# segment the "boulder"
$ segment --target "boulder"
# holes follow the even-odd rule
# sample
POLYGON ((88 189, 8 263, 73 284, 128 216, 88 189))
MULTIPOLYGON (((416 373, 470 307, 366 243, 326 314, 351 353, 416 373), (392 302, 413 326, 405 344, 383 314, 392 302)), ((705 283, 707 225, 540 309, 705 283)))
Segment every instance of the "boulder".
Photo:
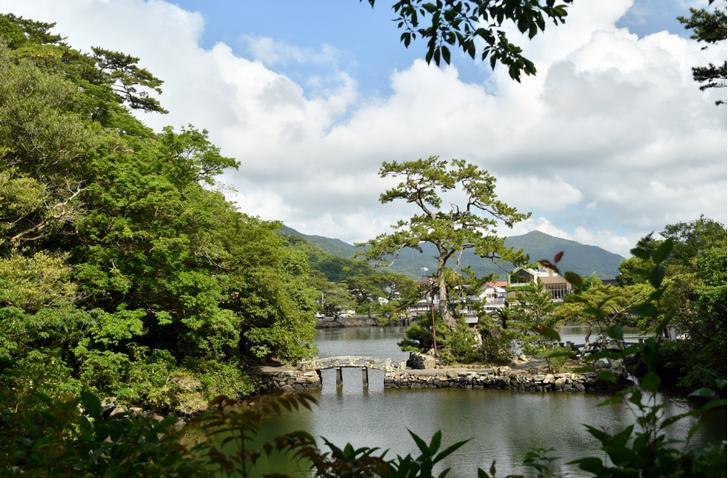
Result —
POLYGON ((410 352, 409 358, 406 363, 407 367, 414 369, 433 369, 436 365, 436 361, 435 357, 417 352, 410 352))

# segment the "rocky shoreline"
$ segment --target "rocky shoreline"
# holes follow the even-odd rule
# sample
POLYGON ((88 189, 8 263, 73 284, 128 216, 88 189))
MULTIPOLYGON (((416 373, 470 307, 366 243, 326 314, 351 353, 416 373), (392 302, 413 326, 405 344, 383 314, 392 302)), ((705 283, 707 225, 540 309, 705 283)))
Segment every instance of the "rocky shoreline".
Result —
POLYGON ((267 366, 265 367, 260 367, 257 373, 252 376, 254 382, 258 393, 271 393, 277 391, 294 391, 319 390, 322 385, 320 374, 315 371, 310 370, 306 371, 291 367, 275 367, 267 366))
POLYGON ((604 392, 614 390, 615 384, 599 380, 596 374, 592 372, 580 373, 554 373, 532 372, 513 370, 509 367, 496 367, 487 369, 434 369, 395 371, 385 374, 384 381, 384 388, 408 388, 412 389, 425 388, 493 389, 521 391, 546 392, 604 392))
MULTIPOLYGON (((491 389, 540 392, 609 392, 619 389, 624 383, 616 384, 600 380, 594 372, 580 372, 547 373, 539 370, 515 370, 508 367, 494 367, 478 369, 443 368, 415 370, 411 369, 386 371, 384 375, 384 388, 399 389, 426 389, 447 388, 470 389, 491 389)), ((262 369, 255 379, 260 393, 269 393, 277 391, 296 391, 319 390, 322 385, 320 373, 316 371, 304 371, 293 368, 281 367, 267 367, 262 369)))
MULTIPOLYGON (((532 392, 613 392, 619 389, 627 382, 626 378, 616 384, 600 380, 595 372, 574 372, 548 373, 539 369, 516 369, 506 366, 483 368, 473 368, 445 367, 416 369, 406 368, 403 363, 384 373, 384 389, 493 389, 532 392)), ((251 376, 256 386, 256 394, 263 394, 279 392, 316 391, 323 386, 320 370, 305 370, 290 366, 264 366, 259 368, 251 376)), ((122 412, 127 414, 148 416, 161 421, 165 417, 154 410, 145 410, 141 407, 117 405, 113 399, 107 399, 102 402, 104 418, 122 412)), ((191 418, 208 408, 203 405, 196 409, 173 412, 178 419, 175 428, 182 428, 191 418)), ((418 365, 424 366, 424 362, 418 365)))

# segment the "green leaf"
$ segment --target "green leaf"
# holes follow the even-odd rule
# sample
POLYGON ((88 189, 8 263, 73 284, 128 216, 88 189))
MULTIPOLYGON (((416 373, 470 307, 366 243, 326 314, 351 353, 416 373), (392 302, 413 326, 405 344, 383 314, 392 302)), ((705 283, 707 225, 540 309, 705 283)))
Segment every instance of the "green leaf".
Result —
POLYGON ((442 437, 442 433, 438 429, 438 431, 434 433, 428 448, 429 448, 430 455, 433 455, 439 448, 441 444, 442 437))
POLYGON ((604 400, 597 405, 598 406, 619 405, 621 405, 623 401, 622 397, 619 395, 614 395, 609 398, 604 400))
POLYGON ((617 324, 613 325, 612 325, 607 328, 607 335, 611 338, 619 341, 623 340, 624 334, 624 330, 622 326, 617 324))
POLYGON ((81 402, 87 414, 93 417, 100 417, 102 410, 101 403, 98 397, 90 392, 85 390, 81 392, 81 402))
POLYGON ((429 456, 429 448, 427 444, 420 437, 410 430, 408 430, 409 433, 415 442, 417 446, 421 452, 424 456, 429 456))
POLYGON ((588 432, 598 440, 602 443, 607 443, 611 440, 611 436, 605 431, 597 428, 590 425, 584 425, 588 432))
POLYGON ((665 268, 661 265, 656 265, 652 271, 650 275, 649 280, 650 284, 657 289, 659 288, 665 276, 665 268))
POLYGON ((681 420, 686 417, 691 416, 691 413, 682 413, 684 414, 680 414, 664 419, 660 424, 659 429, 661 430, 667 428, 673 424, 681 420))
POLYGON ((603 381, 609 382, 612 383, 616 383, 618 378, 616 374, 614 372, 607 370, 600 370, 597 374, 597 379, 603 381))
POLYGON ((539 334, 546 338, 550 340, 556 341, 560 341, 561 339, 560 335, 557 331, 552 328, 546 327, 542 327, 538 329, 539 334))
POLYGON ((650 392, 657 392, 659 386, 661 381, 659 377, 656 373, 650 371, 639 379, 640 387, 650 392))
POLYGON ((432 463, 436 463, 448 456, 461 447, 466 444, 470 440, 464 440, 455 443, 444 450, 435 456, 432 463))
POLYGON ((643 247, 634 247, 630 252, 632 255, 638 258, 645 260, 650 260, 651 256, 650 250, 643 247))
POLYGON ((703 388, 698 389, 689 394, 688 396, 694 398, 713 398, 715 394, 714 393, 711 389, 703 387, 703 388))
POLYGON ((642 303, 634 306, 630 308, 630 312, 634 315, 642 317, 655 317, 658 315, 658 311, 654 305, 650 303, 642 303))
POLYGON ((432 14, 436 12, 437 10, 437 6, 434 4, 429 2, 422 5, 422 6, 428 13, 432 14))
POLYGON ((442 57, 446 64, 450 64, 450 58, 451 56, 450 51, 446 46, 442 46, 444 47, 441 47, 442 55, 442 57))
POLYGON ((580 288, 581 287, 583 283, 583 279, 582 278, 579 274, 569 271, 568 271, 564 273, 564 278, 576 288, 580 288))
POLYGON ((667 239, 660 244, 655 250, 652 254, 652 259, 655 264, 662 263, 669 255, 673 249, 674 243, 672 239, 667 239))
POLYGON ((700 413, 703 414, 711 410, 719 408, 725 408, 727 403, 725 399, 719 399, 717 400, 712 400, 704 405, 700 408, 700 413))

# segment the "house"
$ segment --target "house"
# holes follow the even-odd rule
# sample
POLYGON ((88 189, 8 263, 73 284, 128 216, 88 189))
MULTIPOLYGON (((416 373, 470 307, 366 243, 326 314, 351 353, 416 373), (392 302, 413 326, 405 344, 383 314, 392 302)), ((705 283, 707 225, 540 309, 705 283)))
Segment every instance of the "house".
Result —
MULTIPOLYGON (((573 292, 571 284, 562 276, 550 269, 540 267, 534 268, 516 268, 508 277, 508 281, 492 281, 484 283, 478 294, 464 298, 454 298, 451 293, 450 300, 452 304, 459 303, 459 314, 469 325, 474 326, 478 321, 478 311, 496 312, 507 307, 508 298, 514 298, 517 292, 507 289, 530 284, 542 284, 551 297, 553 302, 562 302, 565 296, 573 292)), ((439 310, 439 298, 431 278, 424 278, 420 281, 423 288, 427 287, 428 292, 422 299, 408 308, 408 315, 412 317, 431 312, 432 308, 439 310)))
POLYGON ((565 296, 571 294, 573 291, 571 284, 563 277, 551 269, 540 266, 536 268, 517 268, 508 276, 509 280, 509 286, 516 287, 531 284, 542 284, 546 290, 551 296, 552 301, 557 302, 561 302, 565 296))
POLYGON ((486 311, 490 312, 506 307, 507 289, 508 283, 504 281, 499 281, 497 282, 486 282, 483 287, 478 297, 486 311))

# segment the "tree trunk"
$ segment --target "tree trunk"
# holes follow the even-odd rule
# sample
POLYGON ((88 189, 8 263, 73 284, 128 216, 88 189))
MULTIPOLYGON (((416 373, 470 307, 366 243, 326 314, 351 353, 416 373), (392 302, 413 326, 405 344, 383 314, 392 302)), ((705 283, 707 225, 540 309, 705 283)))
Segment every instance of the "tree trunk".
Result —
POLYGON ((438 277, 439 299, 439 308, 441 316, 450 329, 454 329, 456 325, 456 322, 450 310, 448 300, 446 279, 445 278, 445 254, 441 251, 438 260, 438 277))

